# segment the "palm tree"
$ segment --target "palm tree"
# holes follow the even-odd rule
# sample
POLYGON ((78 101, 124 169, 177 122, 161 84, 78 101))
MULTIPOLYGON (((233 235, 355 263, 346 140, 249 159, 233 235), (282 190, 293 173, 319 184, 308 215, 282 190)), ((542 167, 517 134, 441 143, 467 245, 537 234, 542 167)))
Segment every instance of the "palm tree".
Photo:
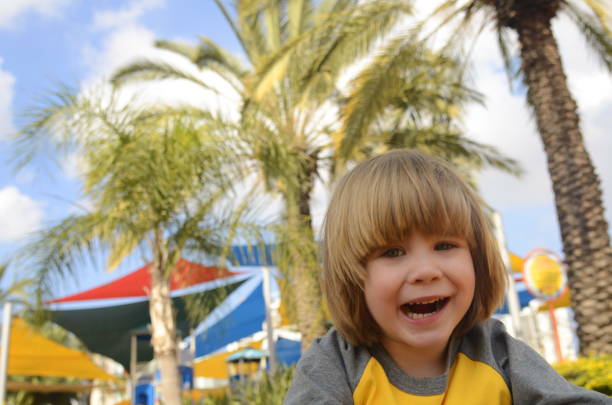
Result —
MULTIPOLYGON (((448 50, 460 50, 470 28, 481 34, 490 24, 495 28, 505 65, 511 78, 520 73, 527 87, 527 100, 533 111, 546 154, 554 192, 575 316, 582 353, 612 353, 612 326, 609 321, 611 314, 612 291, 607 281, 612 273, 612 250, 602 202, 600 183, 582 138, 576 104, 568 88, 557 44, 551 28, 551 21, 558 15, 565 14, 580 28, 586 39, 609 71, 612 67, 612 37, 610 29, 610 9, 603 0, 446 0, 440 2, 431 17, 442 18, 438 20, 430 18, 406 29, 397 39, 390 41, 373 63, 370 70, 380 75, 364 75, 357 80, 352 103, 353 107, 345 109, 344 129, 349 133, 365 129, 359 123, 360 116, 355 111, 367 111, 367 105, 385 104, 381 100, 369 101, 372 89, 377 89, 377 94, 397 93, 397 82, 385 79, 386 72, 394 72, 411 58, 410 42, 433 21, 437 21, 437 26, 424 36, 429 39, 440 27, 452 26, 453 22, 460 20, 449 36, 448 50), (517 33, 520 59, 520 72, 514 72, 510 31, 517 33)), ((311 43, 320 41, 325 35, 324 29, 303 36, 274 56, 260 71, 258 94, 265 94, 282 70, 280 61, 300 52, 311 43)), ((333 59, 333 53, 351 55, 346 47, 336 46, 321 50, 321 58, 333 59)), ((307 83, 324 70, 316 65, 308 65, 303 68, 308 74, 303 81, 307 83)), ((361 57, 361 52, 345 58, 349 64, 361 57)), ((364 4, 381 4, 389 1, 371 1, 364 4)))
POLYGON ((56 102, 35 111, 31 122, 20 134, 21 147, 33 154, 40 145, 55 143, 79 153, 86 165, 83 169, 84 193, 94 206, 89 212, 72 215, 40 233, 25 249, 23 265, 36 269, 40 294, 58 276, 78 275, 78 265, 101 252, 108 252, 108 269, 114 269, 127 256, 138 249, 153 264, 149 269, 152 281, 149 302, 154 354, 161 372, 164 401, 169 404, 180 404, 180 388, 175 321, 170 293, 169 276, 181 256, 186 253, 216 252, 226 236, 230 218, 217 206, 228 191, 228 168, 224 161, 228 152, 201 111, 196 122, 194 112, 180 114, 150 107, 137 108, 135 103, 122 103, 116 95, 105 95, 99 99, 91 95, 78 97, 60 93, 56 102))
POLYGON ((600 182, 584 144, 576 103, 569 90, 557 43, 552 31, 551 22, 558 15, 565 14, 577 25, 608 70, 612 69, 612 33, 610 29, 610 9, 603 0, 569 0, 535 1, 473 0, 462 2, 456 1, 444 1, 433 14, 444 16, 444 25, 456 18, 461 19, 453 36, 458 39, 479 11, 484 17, 480 31, 488 24, 494 24, 507 71, 512 75, 512 51, 509 32, 513 31, 517 34, 522 78, 527 88, 527 100, 534 113, 546 155, 555 197, 555 202, 568 272, 568 278, 582 354, 612 352, 612 325, 609 321, 611 314, 612 291, 608 281, 612 275, 612 249, 603 207, 600 182))
MULTIPOLYGON (((286 2, 245 0, 236 2, 235 12, 231 13, 220 0, 215 0, 238 38, 248 62, 246 66, 207 38, 201 38, 197 47, 160 40, 156 46, 182 56, 193 63, 200 71, 212 71, 226 80, 240 95, 242 100, 240 126, 234 145, 242 155, 247 169, 255 172, 267 191, 280 195, 284 205, 283 226, 277 228, 280 264, 291 283, 297 320, 302 336, 303 347, 307 347, 314 338, 324 333, 326 328, 319 284, 319 268, 311 216, 311 202, 315 181, 327 170, 337 171, 340 166, 336 142, 332 135, 336 130, 333 124, 324 125, 323 117, 333 106, 330 95, 335 91, 338 69, 325 69, 326 74, 315 76, 303 92, 304 67, 317 62, 322 66, 345 64, 343 55, 320 61, 317 49, 339 43, 359 49, 370 49, 380 37, 385 27, 390 26, 409 10, 403 2, 392 2, 365 10, 353 7, 359 2, 351 0, 339 0, 323 2, 307 0, 286 2), (324 39, 283 62, 283 75, 266 95, 257 94, 258 85, 256 72, 270 61, 270 57, 317 27, 327 30, 324 39), (339 21, 358 21, 349 27, 339 21)), ((206 88, 215 88, 211 84, 202 81, 199 75, 162 61, 142 60, 125 67, 116 73, 113 80, 116 85, 136 80, 159 80, 169 78, 187 80, 206 88)), ((456 133, 445 140, 456 148, 443 148, 449 154, 477 165, 492 163, 505 168, 513 168, 513 162, 503 159, 493 150, 467 141, 456 133)), ((394 146, 382 137, 374 137, 359 140, 346 161, 394 146)), ((448 114, 451 102, 468 99, 475 95, 460 85, 454 87, 457 97, 436 110, 437 116, 449 123, 454 118, 448 114), (459 95, 463 90, 470 95, 459 95)), ((419 60, 423 71, 430 67, 432 60, 419 60)), ((412 129, 427 131, 419 122, 413 122, 412 129)), ((429 106, 433 112, 436 102, 429 106)), ((431 148, 436 143, 429 140, 431 148)), ((432 115, 422 110, 423 115, 432 115)))

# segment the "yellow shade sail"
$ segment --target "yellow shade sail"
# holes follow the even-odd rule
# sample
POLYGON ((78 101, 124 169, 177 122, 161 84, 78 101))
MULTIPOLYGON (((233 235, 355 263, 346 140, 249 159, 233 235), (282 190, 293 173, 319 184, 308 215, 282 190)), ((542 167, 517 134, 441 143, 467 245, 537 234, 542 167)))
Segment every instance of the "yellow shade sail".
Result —
POLYGON ((524 261, 522 258, 513 253, 509 252, 510 262, 511 267, 513 271, 514 272, 518 273, 522 272, 524 261))
POLYGON ((117 380, 117 378, 110 375, 93 363, 86 353, 63 346, 44 337, 35 331, 20 318, 13 318, 11 329, 9 348, 8 375, 48 376, 71 377, 88 379, 117 380))
POLYGON ((261 340, 242 345, 234 350, 212 355, 195 362, 194 367, 194 375, 197 377, 202 377, 222 379, 228 378, 228 375, 226 359, 233 354, 249 346, 256 349, 261 349, 263 339, 261 340))

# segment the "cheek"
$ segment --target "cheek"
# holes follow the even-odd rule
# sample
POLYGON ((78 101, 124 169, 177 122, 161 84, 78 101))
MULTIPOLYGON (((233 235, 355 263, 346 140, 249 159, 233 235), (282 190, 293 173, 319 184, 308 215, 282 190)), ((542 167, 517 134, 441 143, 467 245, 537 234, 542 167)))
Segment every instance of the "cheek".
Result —
POLYGON ((364 287, 364 294, 367 305, 371 307, 371 304, 379 299, 380 292, 383 288, 378 284, 380 284, 378 279, 372 279, 368 274, 368 278, 365 280, 364 287))
POLYGON ((393 301, 393 286, 388 277, 384 277, 384 272, 371 271, 369 272, 364 284, 364 293, 366 305, 372 314, 377 313, 383 306, 384 308, 386 302, 393 301))
POLYGON ((380 266, 371 266, 368 270, 366 279, 364 285, 365 291, 367 291, 366 295, 370 295, 372 298, 376 297, 380 299, 385 296, 393 295, 397 287, 400 282, 395 272, 391 269, 380 266))

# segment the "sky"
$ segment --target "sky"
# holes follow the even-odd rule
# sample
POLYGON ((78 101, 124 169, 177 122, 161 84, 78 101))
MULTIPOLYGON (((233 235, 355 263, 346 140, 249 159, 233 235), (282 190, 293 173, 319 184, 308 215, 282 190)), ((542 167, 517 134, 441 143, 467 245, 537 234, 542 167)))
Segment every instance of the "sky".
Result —
MULTIPOLYGON (((240 52, 239 44, 212 0, 13 0, 0 2, 0 161, 0 260, 5 261, 36 231, 87 206, 80 193, 77 164, 75 156, 65 156, 55 161, 38 160, 16 172, 9 161, 13 153, 11 137, 24 122, 24 113, 61 84, 80 89, 102 80, 122 65, 139 58, 160 56, 160 52, 152 47, 155 39, 171 39, 195 43, 200 35, 210 38, 229 51, 240 52)), ((473 86, 486 96, 486 106, 470 106, 464 122, 466 134, 475 140, 497 146, 502 152, 518 161, 524 170, 524 176, 517 178, 491 170, 478 174, 480 191, 489 205, 501 213, 509 249, 520 256, 535 248, 547 248, 561 254, 562 249, 544 153, 521 89, 510 91, 494 37, 486 31, 479 40, 473 55, 473 86)), ((586 145, 600 177, 607 220, 612 222, 610 207, 612 199, 612 79, 599 65, 569 21, 562 19, 554 21, 553 29, 559 43, 571 91, 578 103, 586 145)), ((60 288, 66 293, 88 288, 117 277, 143 264, 136 261, 121 267, 113 274, 92 271, 60 288)), ((316 223, 320 223, 329 194, 320 187, 312 203, 316 223)), ((184 88, 176 84, 164 88, 164 97, 179 97, 184 88)))

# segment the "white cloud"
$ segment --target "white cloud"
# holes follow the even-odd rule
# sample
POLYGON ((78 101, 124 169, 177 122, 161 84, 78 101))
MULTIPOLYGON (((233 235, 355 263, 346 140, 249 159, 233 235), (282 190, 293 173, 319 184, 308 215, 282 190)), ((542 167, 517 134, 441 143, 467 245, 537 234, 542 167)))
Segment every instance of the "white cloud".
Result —
POLYGON ((141 83, 131 84, 122 88, 122 95, 130 102, 162 103, 166 104, 187 102, 198 106, 207 105, 221 110, 226 114, 231 114, 238 110, 238 98, 234 90, 215 74, 199 72, 193 65, 182 57, 170 52, 156 48, 153 43, 158 39, 155 33, 139 24, 137 20, 145 11, 162 6, 163 2, 156 0, 139 0, 120 10, 99 12, 94 17, 94 25, 100 28, 108 28, 100 46, 86 46, 83 50, 83 62, 89 71, 81 85, 82 90, 86 91, 108 81, 109 77, 120 68, 138 60, 164 61, 185 71, 213 87, 218 88, 219 95, 184 80, 165 80, 154 85, 141 83), (120 20, 124 23, 114 24, 120 20))
POLYGON ((13 86, 15 82, 15 78, 9 73, 1 70, 2 66, 3 60, 0 56, 0 139, 6 138, 16 131, 12 121, 12 110, 13 90, 13 86))
POLYGON ((524 175, 519 179, 495 170, 486 170, 479 177, 479 185, 486 200, 497 209, 552 203, 552 195, 545 162, 545 156, 534 123, 530 118, 523 95, 511 95, 504 72, 487 69, 478 73, 475 81, 476 87, 486 95, 486 107, 472 106, 469 110, 465 121, 467 134, 472 138, 480 142, 496 146, 501 153, 517 160, 524 170, 524 175))
POLYGON ((153 32, 139 24, 138 20, 147 11, 164 6, 166 0, 134 0, 124 7, 116 10, 97 11, 93 18, 93 28, 98 29, 104 29, 105 33, 100 47, 86 45, 83 49, 83 62, 89 70, 85 82, 89 83, 102 81, 119 68, 134 60, 152 57, 161 52, 154 47, 154 42, 157 38, 153 32))
POLYGON ((56 17, 61 15, 61 10, 69 4, 73 0, 5 0, 0 2, 0 28, 11 28, 16 26, 18 18, 29 12, 32 12, 44 15, 50 17, 56 17))
POLYGON ((165 0, 136 0, 125 7, 118 10, 107 10, 96 12, 94 15, 94 27, 100 29, 114 28, 134 24, 136 20, 148 11, 165 5, 165 0))
POLYGON ((19 191, 16 187, 10 186, 0 189, 0 242, 10 242, 18 240, 39 229, 42 221, 43 213, 39 203, 33 200, 19 191))
POLYGON ((136 25, 129 25, 113 31, 104 39, 100 48, 96 48, 89 45, 83 49, 84 63, 89 70, 89 72, 86 82, 98 81, 103 80, 113 73, 120 67, 136 59, 149 57, 156 52, 153 44, 156 38, 154 33, 143 27, 136 25))
POLYGON ((99 48, 88 46, 83 50, 84 62, 89 69, 89 73, 81 84, 82 91, 86 92, 91 89, 95 89, 91 94, 98 94, 105 86, 110 76, 120 68, 139 60, 163 61, 179 68, 198 78, 210 86, 218 89, 219 94, 214 93, 190 82, 183 80, 166 80, 155 83, 138 83, 122 86, 120 100, 127 100, 131 103, 145 103, 149 104, 160 103, 166 104, 179 103, 188 103, 199 106, 207 105, 214 109, 219 109, 226 115, 235 114, 239 107, 239 99, 232 87, 214 74, 199 72, 194 65, 178 55, 154 47, 154 42, 157 38, 153 32, 141 26, 134 24, 111 31, 102 42, 99 48))

